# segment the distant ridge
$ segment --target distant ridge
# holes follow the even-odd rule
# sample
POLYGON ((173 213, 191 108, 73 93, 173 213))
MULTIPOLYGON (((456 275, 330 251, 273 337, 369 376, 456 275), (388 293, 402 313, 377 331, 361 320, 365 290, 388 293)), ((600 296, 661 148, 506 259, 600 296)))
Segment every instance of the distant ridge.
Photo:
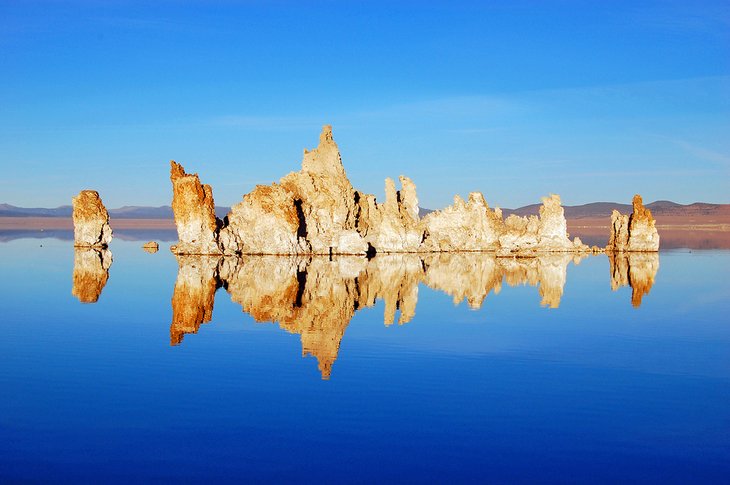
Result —
MULTIPOLYGON (((730 215, 730 204, 695 203, 684 205, 669 201, 657 201, 646 205, 655 216, 674 216, 701 217, 726 216, 730 215)), ((609 202, 595 202, 587 204, 572 206, 564 206, 566 219, 599 218, 610 217, 612 210, 616 209, 625 214, 630 214, 632 210, 632 205, 609 202)), ((109 209, 111 219, 173 219, 173 214, 171 206, 148 207, 144 206, 126 206, 115 209, 109 209)), ((72 214, 72 206, 62 206, 55 208, 24 208, 6 204, 0 204, 0 217, 47 217, 70 218, 72 214)), ((502 209, 504 216, 515 214, 521 216, 538 214, 540 204, 533 204, 515 209, 502 209)), ((223 206, 216 206, 215 210, 217 217, 224 218, 228 213, 231 207, 223 206)), ((420 207, 419 214, 422 217, 434 210, 420 207)))
MULTIPOLYGON (((109 214, 112 219, 173 219, 173 212, 171 206, 148 207, 146 206, 124 206, 116 209, 109 209, 109 214)), ((72 206, 62 206, 50 209, 46 208, 24 208, 6 204, 0 204, 0 217, 49 217, 70 218, 72 215, 72 206)), ((222 218, 230 211, 230 207, 222 206, 216 206, 215 210, 218 217, 222 218)))

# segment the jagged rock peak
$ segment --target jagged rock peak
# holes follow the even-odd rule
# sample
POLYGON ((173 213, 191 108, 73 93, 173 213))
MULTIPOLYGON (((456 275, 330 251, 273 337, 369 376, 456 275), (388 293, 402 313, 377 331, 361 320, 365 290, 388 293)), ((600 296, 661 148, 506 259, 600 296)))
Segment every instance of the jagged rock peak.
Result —
POLYGON ((334 139, 331 125, 324 125, 319 138, 319 144, 317 148, 310 150, 305 149, 303 157, 302 166, 302 171, 323 175, 327 175, 346 178, 345 170, 341 160, 341 156, 337 145, 334 139))
POLYGON ((215 215, 215 206, 211 187, 201 183, 197 174, 187 174, 182 165, 172 160, 170 164, 170 177, 173 188, 173 197, 172 206, 179 239, 179 243, 172 247, 172 251, 178 254, 222 254, 218 241, 218 233, 221 223, 215 215))
POLYGON ((644 206, 641 195, 637 194, 632 199, 633 212, 631 216, 623 215, 614 209, 611 218, 611 233, 606 250, 612 252, 621 252, 625 251, 638 252, 658 252, 660 239, 651 211, 644 206))
POLYGON ((72 198, 73 211, 72 215, 74 226, 74 245, 78 247, 98 247, 102 248, 107 247, 112 238, 112 230, 109 224, 109 215, 97 191, 91 190, 82 190, 78 195, 72 198))

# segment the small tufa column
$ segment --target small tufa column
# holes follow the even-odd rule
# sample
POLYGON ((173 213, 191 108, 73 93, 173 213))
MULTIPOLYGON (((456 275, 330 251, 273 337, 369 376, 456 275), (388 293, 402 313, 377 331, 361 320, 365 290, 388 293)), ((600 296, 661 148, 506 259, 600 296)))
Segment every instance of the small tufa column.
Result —
POLYGON ((98 192, 93 190, 82 190, 77 196, 72 198, 73 211, 74 237, 74 245, 77 247, 87 247, 106 248, 112 239, 112 230, 109 224, 109 215, 107 210, 102 202, 98 192))

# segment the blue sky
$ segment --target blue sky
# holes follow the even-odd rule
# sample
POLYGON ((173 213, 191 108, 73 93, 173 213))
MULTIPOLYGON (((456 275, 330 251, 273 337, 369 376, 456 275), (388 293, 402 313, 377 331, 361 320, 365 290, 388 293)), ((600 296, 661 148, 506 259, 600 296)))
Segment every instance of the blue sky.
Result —
POLYGON ((550 192, 559 193, 568 205, 597 201, 628 202, 636 191, 647 200, 730 202, 730 5, 726 2, 515 1, 505 2, 278 2, 186 1, 138 2, 128 1, 44 2, 0 0, 0 201, 23 206, 69 205, 71 196, 85 187, 99 190, 107 206, 170 204, 169 159, 175 159, 213 186, 217 204, 233 205, 257 183, 269 183, 300 167, 302 149, 315 147, 322 124, 331 123, 353 185, 382 199, 384 178, 406 174, 415 181, 423 207, 438 208, 451 203, 453 195, 480 190, 492 206, 513 207, 536 202, 550 192))

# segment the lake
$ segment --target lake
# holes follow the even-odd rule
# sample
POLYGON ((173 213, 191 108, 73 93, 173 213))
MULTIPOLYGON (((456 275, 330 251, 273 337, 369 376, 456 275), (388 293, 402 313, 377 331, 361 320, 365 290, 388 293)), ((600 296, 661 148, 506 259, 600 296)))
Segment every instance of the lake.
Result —
POLYGON ((655 254, 575 257, 560 255, 529 259, 496 258, 483 254, 407 255, 323 258, 255 257, 239 258, 175 257, 164 242, 156 255, 143 252, 139 238, 152 238, 149 233, 113 240, 110 251, 74 250, 68 237, 34 238, 26 234, 0 242, 2 305, 0 428, 0 481, 106 482, 155 481, 373 482, 610 483, 623 482, 726 483, 730 470, 730 251, 674 249, 655 254))

